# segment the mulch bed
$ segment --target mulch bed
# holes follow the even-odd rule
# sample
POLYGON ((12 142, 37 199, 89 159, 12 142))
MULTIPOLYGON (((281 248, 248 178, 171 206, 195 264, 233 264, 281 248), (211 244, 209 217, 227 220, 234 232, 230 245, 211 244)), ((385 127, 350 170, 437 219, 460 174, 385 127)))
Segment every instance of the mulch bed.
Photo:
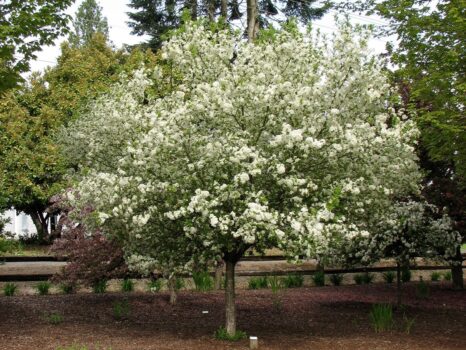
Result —
MULTIPOLYGON (((451 291, 445 284, 432 284, 430 295, 427 299, 416 298, 416 283, 409 283, 403 287, 404 309, 395 312, 395 325, 392 331, 377 334, 371 327, 369 313, 373 303, 395 302, 395 286, 385 284, 314 287, 283 290, 279 296, 279 302, 275 302, 271 290, 238 290, 237 295, 238 328, 259 338, 259 349, 419 349, 466 349, 466 291, 451 291), (415 320, 410 333, 406 333, 404 315, 415 320)), ((223 291, 204 293, 185 291, 180 293, 177 306, 169 306, 167 294, 122 293, 28 296, 0 297, 0 349, 55 349, 76 344, 92 349, 132 350, 141 349, 191 349, 195 350, 248 349, 248 339, 237 342, 227 342, 214 339, 213 332, 224 323, 223 291), (113 305, 126 299, 131 309, 128 317, 122 321, 114 318, 113 305), (54 312, 63 316, 63 323, 53 326, 47 316, 54 312), (204 309, 210 313, 203 314, 204 309)))

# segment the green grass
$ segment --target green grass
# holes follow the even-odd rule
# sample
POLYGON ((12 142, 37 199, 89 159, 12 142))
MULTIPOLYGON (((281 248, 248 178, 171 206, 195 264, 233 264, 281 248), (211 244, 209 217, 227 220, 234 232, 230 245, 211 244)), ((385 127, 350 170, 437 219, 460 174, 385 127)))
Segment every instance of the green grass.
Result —
POLYGON ((130 307, 128 301, 126 300, 121 301, 123 302, 115 302, 113 305, 113 316, 118 320, 126 319, 129 315, 130 311, 130 307))
POLYGON ((440 280, 441 278, 441 273, 437 272, 432 272, 430 278, 431 276, 431 281, 436 282, 440 280))
POLYGON ((452 279, 452 275, 451 271, 448 271, 444 273, 443 276, 444 280, 447 281, 451 281, 452 279))
POLYGON ((325 286, 325 273, 322 271, 316 271, 311 277, 313 281, 315 286, 325 286))
POLYGON ((163 285, 163 280, 159 278, 157 279, 152 279, 148 282, 147 287, 150 292, 154 293, 158 292, 162 289, 163 285))
POLYGON ((236 341, 238 341, 246 338, 247 336, 248 335, 244 332, 239 330, 238 329, 234 335, 229 335, 224 327, 220 327, 214 334, 214 337, 219 340, 236 341))
POLYGON ((391 284, 395 279, 396 275, 394 271, 387 271, 383 273, 383 278, 385 282, 391 284))

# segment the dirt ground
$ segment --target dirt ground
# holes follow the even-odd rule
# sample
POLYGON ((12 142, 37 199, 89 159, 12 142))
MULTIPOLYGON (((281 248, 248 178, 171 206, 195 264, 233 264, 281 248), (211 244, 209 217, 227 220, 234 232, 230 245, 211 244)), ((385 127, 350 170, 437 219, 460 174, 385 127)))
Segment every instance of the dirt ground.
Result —
MULTIPOLYGON (((238 328, 259 339, 259 349, 323 349, 372 349, 376 350, 397 349, 466 349, 466 292, 452 291, 444 284, 439 283, 431 284, 430 295, 427 299, 419 299, 416 295, 416 283, 408 283, 404 288, 404 308, 394 314, 395 323, 392 331, 376 334, 371 327, 369 313, 373 303, 395 302, 395 286, 384 284, 311 287, 283 290, 275 301, 271 290, 237 290, 238 328), (410 334, 406 334, 406 317, 415 319, 410 334)), ((248 339, 230 343, 214 339, 213 332, 224 323, 223 291, 203 293, 183 290, 179 296, 177 306, 168 305, 168 293, 151 294, 138 292, 129 294, 115 293, 35 296, 25 295, 10 297, 0 297, 0 349, 55 349, 75 344, 91 349, 133 350, 140 349, 191 349, 195 350, 248 349, 248 339), (123 320, 115 319, 113 308, 115 303, 127 300, 130 314, 123 320), (64 320, 58 325, 52 325, 50 316, 52 312, 61 315, 64 320)))

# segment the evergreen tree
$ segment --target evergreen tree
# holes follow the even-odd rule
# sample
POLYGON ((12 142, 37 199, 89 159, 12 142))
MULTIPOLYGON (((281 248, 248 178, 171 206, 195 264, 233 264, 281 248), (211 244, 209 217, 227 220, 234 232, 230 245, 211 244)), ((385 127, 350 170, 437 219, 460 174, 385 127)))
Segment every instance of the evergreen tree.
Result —
POLYGON ((247 3, 242 3, 236 0, 142 0, 131 0, 129 6, 136 11, 127 13, 130 19, 129 26, 133 29, 132 33, 138 35, 150 35, 147 45, 154 50, 159 48, 167 32, 172 29, 179 27, 181 23, 182 11, 187 10, 193 20, 203 17, 214 20, 220 16, 224 17, 228 23, 241 19, 246 16, 248 30, 246 34, 250 37, 254 37, 260 27, 266 27, 275 22, 283 21, 290 17, 295 17, 304 24, 323 15, 329 7, 327 3, 318 5, 318 0, 247 0, 247 3))
POLYGON ((108 41, 108 26, 107 19, 102 14, 102 9, 96 1, 97 0, 85 0, 79 7, 74 19, 73 22, 74 31, 69 34, 69 41, 72 46, 79 47, 87 45, 95 33, 102 33, 108 41))

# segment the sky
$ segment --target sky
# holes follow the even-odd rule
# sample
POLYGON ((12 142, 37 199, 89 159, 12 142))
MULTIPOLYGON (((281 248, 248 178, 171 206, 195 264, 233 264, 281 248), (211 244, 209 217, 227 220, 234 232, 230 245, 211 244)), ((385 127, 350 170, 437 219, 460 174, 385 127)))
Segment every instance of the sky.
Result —
MULTIPOLYGON (((127 26, 128 17, 126 13, 132 11, 128 6, 129 0, 101 0, 99 1, 103 14, 107 18, 109 26, 109 37, 114 46, 118 48, 125 44, 133 45, 145 41, 146 38, 129 34, 132 30, 127 26)), ((42 71, 48 66, 53 66, 56 62, 56 60, 60 53, 60 44, 66 38, 58 38, 53 46, 44 47, 42 51, 37 53, 37 60, 31 62, 31 71, 42 71)), ((335 12, 329 12, 319 20, 312 23, 324 33, 330 33, 336 30, 334 18, 335 12)), ((355 23, 378 25, 384 21, 375 17, 369 17, 352 14, 349 19, 355 23)), ((386 40, 376 39, 372 39, 369 44, 374 53, 383 53, 386 40)), ((67 14, 74 15, 83 0, 78 0, 67 10, 67 14)))

